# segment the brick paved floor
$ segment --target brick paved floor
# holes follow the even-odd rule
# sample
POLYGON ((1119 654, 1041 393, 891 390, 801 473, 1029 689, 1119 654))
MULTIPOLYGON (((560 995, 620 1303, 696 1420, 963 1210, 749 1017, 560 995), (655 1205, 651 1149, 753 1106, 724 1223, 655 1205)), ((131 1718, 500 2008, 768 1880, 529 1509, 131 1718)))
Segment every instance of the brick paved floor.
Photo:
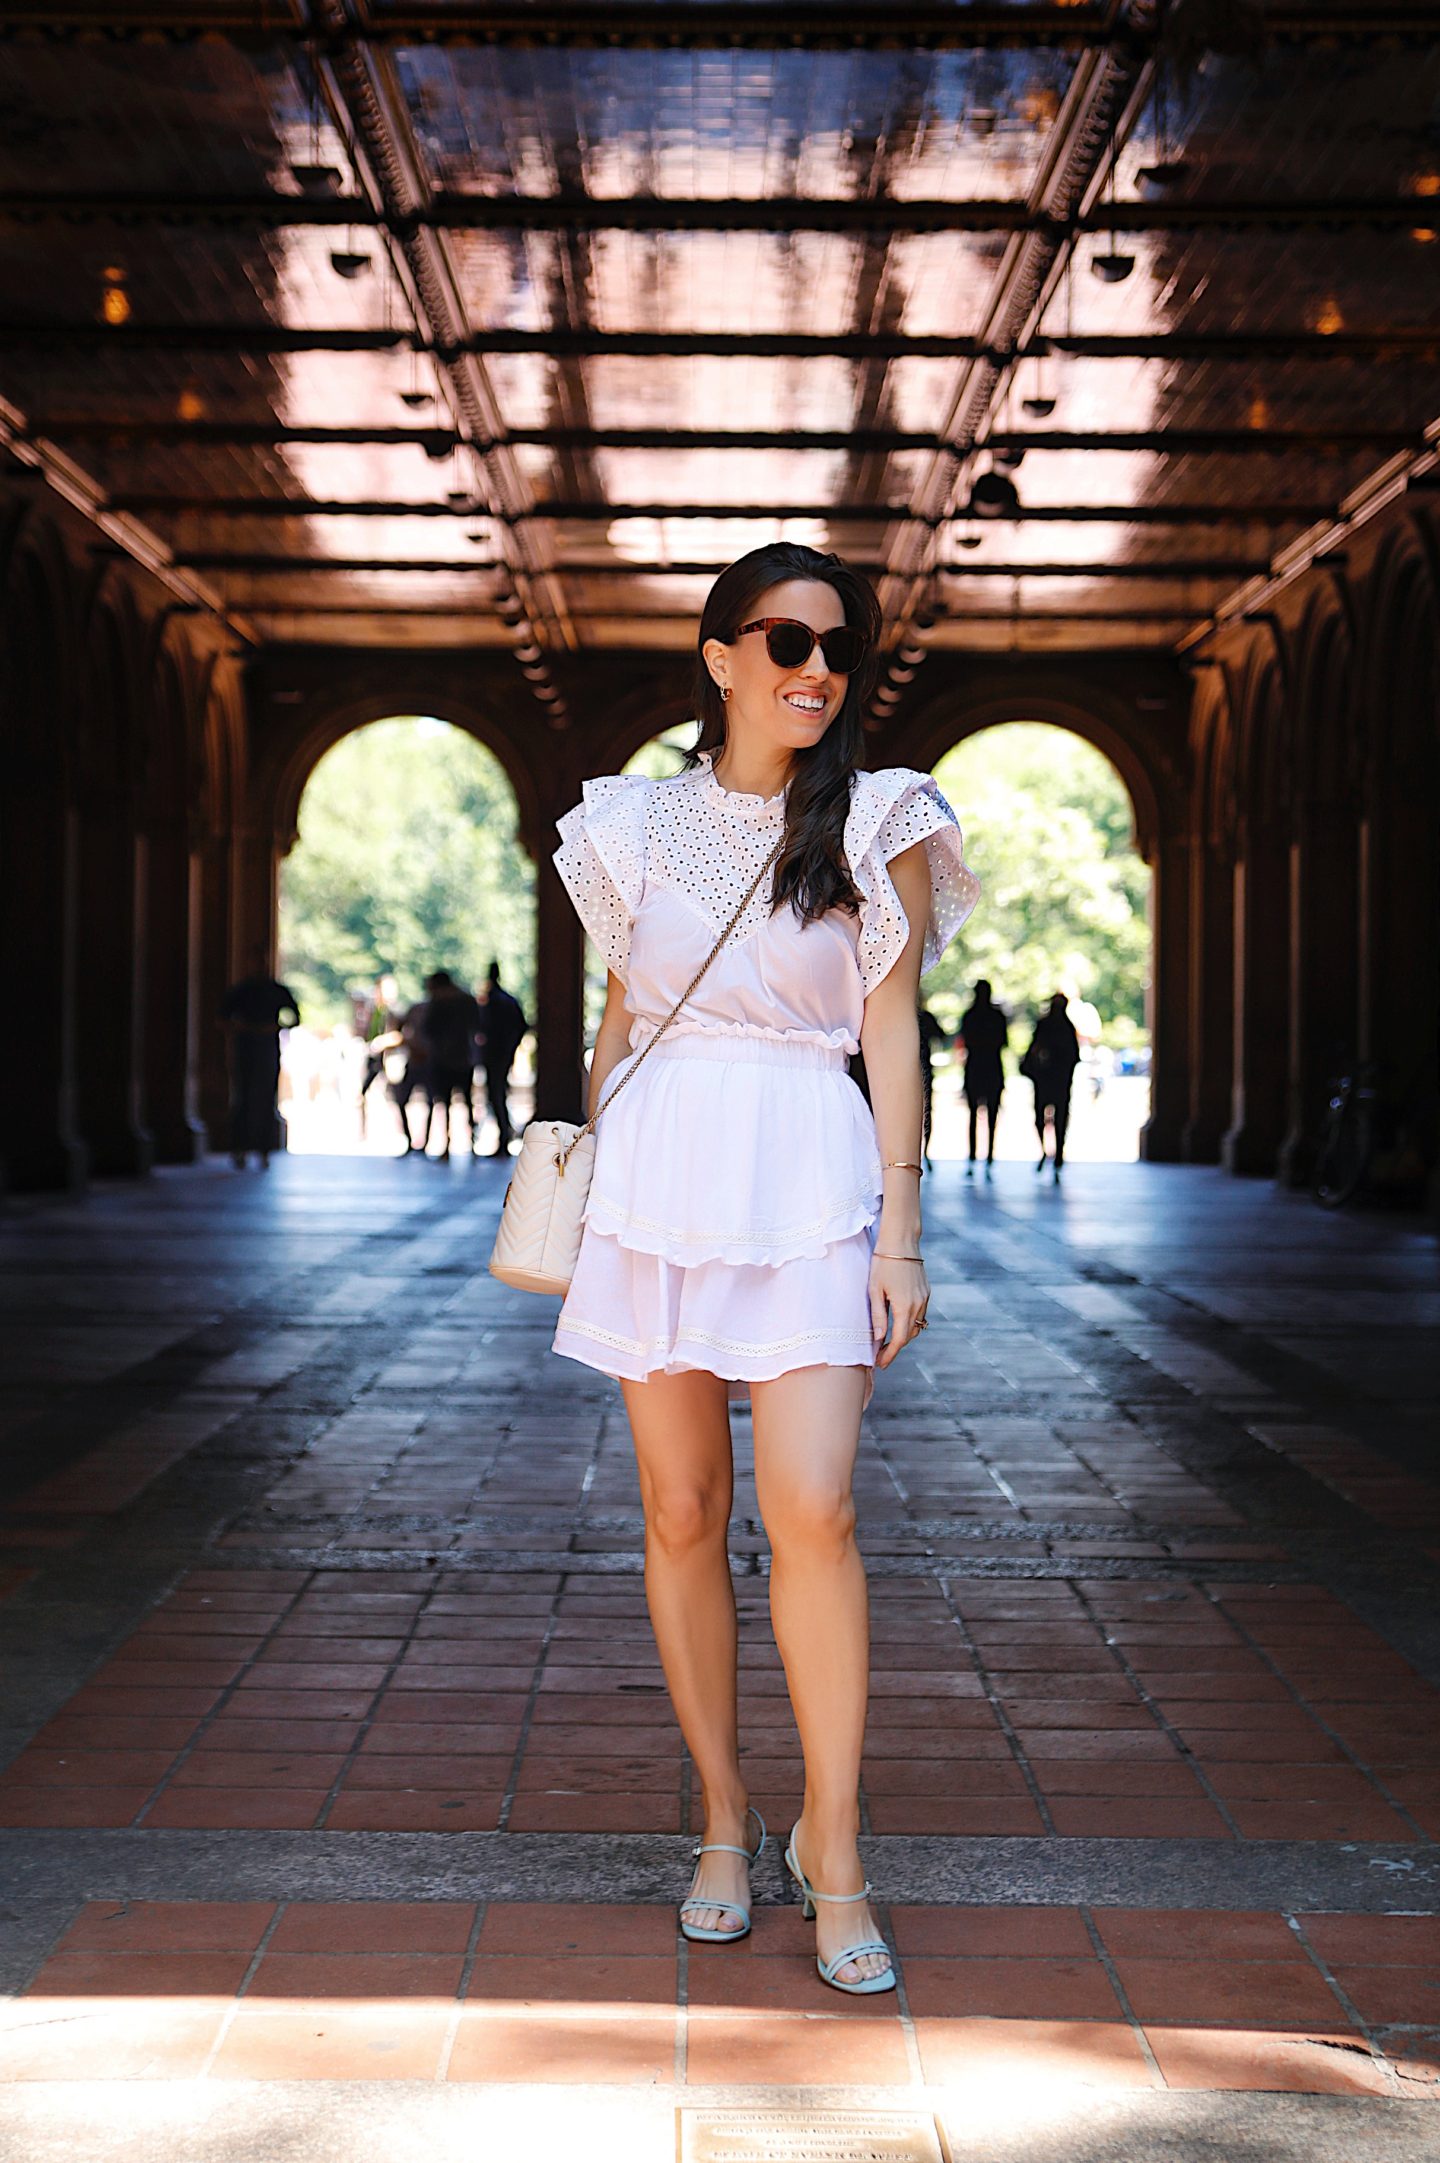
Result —
MULTIPOLYGON (((904 1968, 896 1997, 853 2002, 824 1991, 772 1854, 757 1873, 756 1931, 741 1948, 685 1948, 673 1927, 693 1823, 690 1773, 664 1697, 641 1594, 638 1499, 617 1392, 545 1351, 549 1305, 502 1291, 483 1272, 502 1182, 492 1168, 307 1159, 244 1179, 210 1167, 64 1205, 16 1207, 0 1229, 0 1400, 8 1497, 0 1511, 0 1868, 0 2121, 28 2154, 269 2156, 253 2103, 260 2083, 308 2158, 348 2152, 347 2109, 433 2159, 470 2151, 482 2121, 502 2163, 575 2146, 641 2160, 674 2154, 674 2110, 709 2103, 926 2108, 960 2156, 1080 2154, 1101 2110, 1146 2143, 1263 2141, 1266 2155, 1320 2158, 1357 2135, 1398 2158, 1425 2153, 1440 2085, 1440 1499, 1430 1438, 1439 1303, 1432 1241, 1402 1219, 1337 1217, 1205 1171, 1077 1166, 1063 1196, 1015 1166, 980 1191, 943 1166, 929 1190, 935 1329, 876 1391, 857 1486, 873 1586, 875 1683, 862 1795, 868 1858, 904 1968), (484 2121, 439 2116, 456 2090, 484 2100, 484 2121)), ((781 1830, 799 1800, 799 1752, 769 1629, 745 1407, 736 1409, 736 1562, 748 1774, 758 1804, 781 1830)))

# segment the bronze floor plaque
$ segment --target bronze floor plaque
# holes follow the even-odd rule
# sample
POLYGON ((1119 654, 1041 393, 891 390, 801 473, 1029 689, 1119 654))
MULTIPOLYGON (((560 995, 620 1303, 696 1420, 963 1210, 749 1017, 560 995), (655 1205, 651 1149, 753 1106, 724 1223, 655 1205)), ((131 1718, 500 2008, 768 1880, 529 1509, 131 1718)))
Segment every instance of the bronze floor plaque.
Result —
POLYGON ((802 2109, 682 2110, 680 2114, 680 2163, 946 2163, 936 2123, 931 2113, 904 2111, 809 2111, 802 2109))

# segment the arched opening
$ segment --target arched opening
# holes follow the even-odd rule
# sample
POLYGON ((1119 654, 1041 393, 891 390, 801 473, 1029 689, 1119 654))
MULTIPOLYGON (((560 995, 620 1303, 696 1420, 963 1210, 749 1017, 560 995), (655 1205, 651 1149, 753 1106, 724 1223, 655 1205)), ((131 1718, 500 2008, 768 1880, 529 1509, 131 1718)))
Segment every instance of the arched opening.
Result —
MULTIPOLYGON (((290 1148, 305 1153, 401 1154, 407 1128, 415 1144, 439 1152, 443 1118, 430 1121, 426 1077, 403 1023, 425 998, 425 979, 438 970, 483 999, 490 961, 499 963, 500 980, 533 1018, 535 975, 534 867, 520 842, 516 796, 500 760, 465 731, 433 716, 379 719, 351 731, 323 754, 306 780, 298 811, 298 837, 280 866, 278 971, 299 1002, 302 1020, 284 1044, 281 1103, 290 1148)), ((514 1065, 511 1104, 518 1121, 529 1112, 534 1080, 531 1039, 525 1038, 514 1065)), ((472 1099, 476 1147, 493 1147, 495 1135, 478 1066, 472 1099)), ((452 1104, 450 1133, 469 1144, 461 1099, 452 1104)))
POLYGON ((968 857, 982 883, 982 901, 960 938, 924 983, 923 1000, 945 1033, 935 1047, 933 1156, 966 1155, 969 1141, 962 1063, 953 1042, 977 979, 987 978, 1009 1021, 1005 1093, 997 1125, 997 1157, 1021 1160, 1036 1155, 1031 1089, 1018 1071, 1040 1013, 1056 990, 1065 993, 1080 1042, 1083 1061, 1075 1077, 1065 1155, 1073 1160, 1132 1161, 1140 1155, 1140 1132, 1149 1116, 1152 991, 1151 872, 1135 845, 1136 808, 1124 777, 1107 755, 1072 731, 1046 721, 996 723, 968 736, 935 762, 936 780, 962 819, 968 857))

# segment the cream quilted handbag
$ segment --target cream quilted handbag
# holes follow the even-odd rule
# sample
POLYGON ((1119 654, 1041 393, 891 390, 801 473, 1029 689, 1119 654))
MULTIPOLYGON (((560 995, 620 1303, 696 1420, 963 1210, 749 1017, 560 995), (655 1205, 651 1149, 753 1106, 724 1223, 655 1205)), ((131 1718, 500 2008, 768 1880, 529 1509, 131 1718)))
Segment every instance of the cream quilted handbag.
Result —
POLYGON ((783 846, 783 835, 745 893, 743 900, 682 995, 594 1115, 582 1126, 560 1121, 532 1121, 523 1134, 489 1263, 490 1274, 515 1289, 563 1296, 568 1290, 578 1258, 594 1158, 594 1134, 600 1115, 627 1084, 677 1016, 733 932, 783 846))

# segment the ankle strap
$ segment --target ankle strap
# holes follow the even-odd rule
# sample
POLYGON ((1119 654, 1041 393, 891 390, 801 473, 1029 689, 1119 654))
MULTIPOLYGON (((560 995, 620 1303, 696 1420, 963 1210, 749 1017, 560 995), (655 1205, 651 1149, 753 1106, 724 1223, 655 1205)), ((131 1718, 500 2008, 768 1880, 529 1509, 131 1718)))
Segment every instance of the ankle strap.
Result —
POLYGON ((849 1895, 838 1895, 821 1892, 807 1881, 807 1890, 811 1899, 836 1904, 852 1904, 866 1899, 873 1893, 873 1886, 868 1880, 859 1892, 849 1895))
POLYGON ((728 1844, 711 1843, 696 1846, 692 1851, 692 1856, 697 1858, 705 1853, 718 1852, 728 1853, 740 1856, 748 1860, 755 1860, 752 1850, 728 1844))

